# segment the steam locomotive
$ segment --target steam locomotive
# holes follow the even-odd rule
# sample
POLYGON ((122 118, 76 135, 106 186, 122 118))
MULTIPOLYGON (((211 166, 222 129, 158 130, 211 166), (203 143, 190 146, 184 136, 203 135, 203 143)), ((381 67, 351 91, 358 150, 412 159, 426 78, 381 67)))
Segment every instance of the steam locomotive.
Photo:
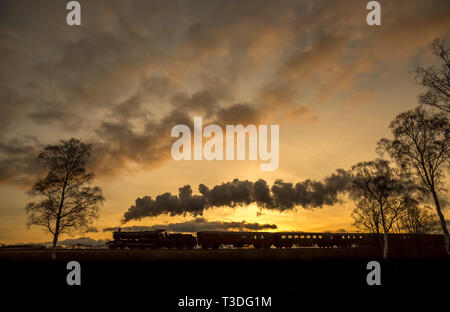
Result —
POLYGON ((167 249, 175 248, 179 249, 186 248, 193 249, 197 243, 196 239, 192 234, 172 233, 168 234, 165 229, 159 229, 151 231, 123 231, 120 230, 113 232, 113 241, 107 242, 107 247, 111 249, 146 249, 169 248, 167 249))
MULTIPOLYGON (((382 243, 382 237, 376 234, 360 233, 319 233, 297 232, 238 232, 216 231, 202 231, 197 233, 196 237, 191 234, 173 233, 167 233, 165 229, 161 229, 150 231, 141 231, 127 232, 118 230, 113 233, 114 240, 107 243, 108 248, 133 249, 141 249, 174 248, 181 249, 185 248, 192 249, 196 246, 206 249, 218 249, 222 247, 233 247, 237 248, 252 247, 256 249, 274 247, 279 249, 296 247, 343 248, 371 246, 376 247, 380 247, 382 243)), ((443 235, 428 234, 389 234, 389 245, 397 249, 402 248, 409 249, 413 248, 423 251, 444 245, 444 239, 443 235)))

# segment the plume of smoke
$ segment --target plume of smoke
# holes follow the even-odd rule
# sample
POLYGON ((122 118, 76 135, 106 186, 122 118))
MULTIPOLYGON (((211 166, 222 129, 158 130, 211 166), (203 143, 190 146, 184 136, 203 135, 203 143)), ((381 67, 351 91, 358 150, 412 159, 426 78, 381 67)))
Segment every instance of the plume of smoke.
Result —
POLYGON ((350 178, 349 173, 341 168, 329 176, 322 181, 306 180, 295 184, 276 180, 271 188, 263 179, 253 182, 246 180, 244 181, 237 179, 210 188, 201 183, 198 188, 200 195, 194 195, 190 185, 186 185, 180 188, 177 196, 167 192, 158 196, 154 199, 148 196, 136 199, 135 203, 125 212, 122 222, 127 222, 131 220, 157 216, 163 214, 167 214, 171 216, 188 214, 194 216, 202 215, 204 210, 214 207, 227 207, 245 206, 255 203, 261 208, 283 211, 294 209, 299 206, 306 208, 317 208, 326 205, 333 205, 339 202, 338 195, 346 191, 350 178))

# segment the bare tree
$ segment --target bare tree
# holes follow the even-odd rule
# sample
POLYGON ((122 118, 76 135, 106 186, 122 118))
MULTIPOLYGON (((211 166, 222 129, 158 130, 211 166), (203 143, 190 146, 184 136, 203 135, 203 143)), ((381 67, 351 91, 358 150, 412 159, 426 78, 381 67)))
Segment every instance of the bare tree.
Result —
POLYGON ((419 65, 416 69, 416 79, 418 83, 426 88, 426 92, 420 95, 419 96, 419 102, 422 104, 437 108, 450 114, 450 59, 449 50, 445 45, 444 41, 436 38, 430 45, 430 49, 434 55, 440 58, 441 62, 440 67, 432 66, 425 68, 419 65))
POLYGON ((381 232, 381 219, 380 212, 378 208, 378 204, 375 200, 366 198, 362 198, 356 203, 356 207, 352 213, 352 218, 355 220, 353 225, 362 230, 379 235, 381 232))
POLYGON ((28 193, 32 197, 38 197, 40 201, 27 203, 26 209, 28 216, 28 226, 34 225, 43 226, 53 235, 52 257, 56 260, 56 247, 59 235, 63 233, 71 234, 75 231, 84 229, 91 224, 94 219, 98 217, 98 211, 104 199, 101 188, 89 186, 94 177, 93 173, 87 173, 85 167, 90 155, 91 146, 72 138, 68 141, 63 141, 58 145, 48 145, 38 158, 48 167, 49 171, 46 177, 37 181, 28 193))
POLYGON ((413 195, 416 189, 413 183, 400 175, 397 169, 390 167, 389 162, 381 159, 375 159, 377 160, 358 163, 352 167, 352 180, 351 185, 352 197, 359 199, 358 205, 354 212, 353 216, 356 224, 360 224, 365 227, 375 229, 383 234, 383 257, 386 259, 388 255, 388 235, 393 229, 394 225, 404 212, 409 205, 414 202, 413 195))
POLYGON ((421 208, 416 202, 408 206, 404 214, 399 218, 398 223, 398 228, 400 232, 405 232, 411 234, 421 234, 434 233, 440 228, 436 215, 426 211, 430 208, 421 208), (438 226, 436 229, 436 225, 438 226))
POLYGON ((427 111, 418 106, 416 109, 401 113, 390 124, 394 139, 390 140, 385 138, 381 139, 378 143, 378 152, 382 153, 387 152, 397 163, 401 168, 403 172, 407 174, 423 187, 425 193, 433 199, 437 215, 438 215, 445 238, 445 246, 448 253, 450 253, 450 243, 449 234, 445 219, 441 209, 441 205, 438 194, 444 190, 443 185, 444 172, 448 165, 450 157, 450 125, 449 120, 445 113, 435 113, 427 111))

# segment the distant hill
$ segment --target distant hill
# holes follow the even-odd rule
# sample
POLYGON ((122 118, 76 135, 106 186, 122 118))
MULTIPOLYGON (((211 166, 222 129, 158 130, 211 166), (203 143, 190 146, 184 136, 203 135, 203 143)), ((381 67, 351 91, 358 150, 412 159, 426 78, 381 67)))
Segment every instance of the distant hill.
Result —
MULTIPOLYGON (((96 240, 89 237, 79 237, 81 238, 72 239, 68 239, 58 242, 58 246, 67 247, 81 247, 100 248, 105 247, 106 245, 107 240, 96 240)), ((51 246, 51 244, 49 241, 49 246, 51 246)))
MULTIPOLYGON (((60 240, 57 245, 60 248, 102 248, 106 247, 107 240, 96 240, 89 237, 81 237, 79 238, 60 240)), ((51 248, 53 242, 43 242, 41 243, 30 243, 28 244, 20 243, 8 245, 2 244, 0 246, 1 249, 42 249, 51 248)))
POLYGON ((1 247, 0 245, 0 249, 44 249, 48 248, 44 245, 42 244, 22 244, 4 245, 3 243, 1 247))

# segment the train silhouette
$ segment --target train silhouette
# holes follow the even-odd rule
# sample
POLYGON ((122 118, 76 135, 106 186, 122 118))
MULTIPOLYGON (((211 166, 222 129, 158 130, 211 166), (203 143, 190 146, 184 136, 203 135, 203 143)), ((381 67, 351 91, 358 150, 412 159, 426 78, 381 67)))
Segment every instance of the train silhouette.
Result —
MULTIPOLYGON (((206 249, 218 249, 222 247, 249 248, 259 249, 264 248, 286 248, 299 247, 342 248, 372 246, 377 248, 382 246, 382 236, 377 234, 361 233, 321 233, 299 232, 243 232, 221 231, 199 231, 196 235, 179 233, 168 233, 164 228, 150 231, 124 231, 120 230, 113 232, 113 241, 108 241, 107 246, 112 249, 156 249, 161 248, 192 249, 197 246, 206 249)), ((444 235, 430 234, 389 234, 389 243, 392 248, 408 250, 412 248, 422 252, 433 249, 439 248, 444 245, 444 235)))

